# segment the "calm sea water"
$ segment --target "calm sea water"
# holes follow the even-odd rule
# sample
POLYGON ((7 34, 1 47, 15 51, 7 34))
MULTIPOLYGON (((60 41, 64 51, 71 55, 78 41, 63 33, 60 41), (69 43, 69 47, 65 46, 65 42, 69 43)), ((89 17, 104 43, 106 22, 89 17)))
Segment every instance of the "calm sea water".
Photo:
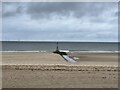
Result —
MULTIPOLYGON (((65 50, 76 51, 118 51, 118 43, 112 42, 59 42, 58 45, 59 49, 65 50)), ((2 41, 2 51, 48 51, 52 52, 52 51, 56 50, 57 44, 56 42, 32 42, 28 41, 30 42, 26 41, 28 42, 24 41, 25 42, 17 41, 2 41)))

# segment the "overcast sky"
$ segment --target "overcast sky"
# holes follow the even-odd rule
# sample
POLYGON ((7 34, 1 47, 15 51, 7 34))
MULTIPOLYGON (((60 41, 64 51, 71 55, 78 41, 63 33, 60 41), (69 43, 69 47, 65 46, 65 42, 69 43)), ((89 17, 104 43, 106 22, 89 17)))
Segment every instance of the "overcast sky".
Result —
POLYGON ((117 2, 98 3, 90 2, 70 2, 66 2, 62 3, 58 2, 57 3, 53 2, 32 2, 10 3, 6 3, 4 2, 2 6, 3 24, 3 40, 15 40, 44 41, 82 41, 87 42, 85 41, 95 42, 93 41, 99 42, 103 41, 105 42, 109 41, 110 42, 114 42, 118 40, 118 21, 118 9, 117 2))

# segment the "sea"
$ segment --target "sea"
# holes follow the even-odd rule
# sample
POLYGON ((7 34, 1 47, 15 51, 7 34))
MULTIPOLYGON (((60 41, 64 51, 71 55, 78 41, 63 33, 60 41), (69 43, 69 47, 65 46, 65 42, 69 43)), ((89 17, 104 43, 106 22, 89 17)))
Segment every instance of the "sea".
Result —
MULTIPOLYGON (((34 51, 47 52, 51 52, 55 51, 57 46, 57 42, 53 42, 41 41, 1 41, 2 49, 1 47, 0 51, 34 51)), ((116 42, 58 42, 58 46, 59 50, 63 50, 76 51, 118 51, 118 43, 116 42)))

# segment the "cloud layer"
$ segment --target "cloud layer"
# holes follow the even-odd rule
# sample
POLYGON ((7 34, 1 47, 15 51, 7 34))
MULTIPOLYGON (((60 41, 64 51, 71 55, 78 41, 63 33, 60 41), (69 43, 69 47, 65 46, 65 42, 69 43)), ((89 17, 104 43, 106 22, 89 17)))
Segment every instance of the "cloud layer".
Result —
POLYGON ((68 2, 60 3, 52 2, 46 3, 48 2, 30 2, 32 3, 28 2, 24 3, 23 2, 19 3, 3 3, 3 40, 34 40, 45 41, 43 40, 50 41, 54 41, 58 40, 65 41, 117 41, 118 37, 117 35, 118 31, 118 18, 117 13, 118 15, 118 10, 117 3, 96 3, 90 2, 92 3, 80 2, 82 3, 68 2))

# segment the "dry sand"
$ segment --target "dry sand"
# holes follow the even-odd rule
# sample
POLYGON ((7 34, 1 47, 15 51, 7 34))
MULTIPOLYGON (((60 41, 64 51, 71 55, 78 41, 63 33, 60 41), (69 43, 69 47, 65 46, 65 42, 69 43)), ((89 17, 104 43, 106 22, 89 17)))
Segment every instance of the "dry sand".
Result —
POLYGON ((56 54, 50 53, 27 52, 26 52, 3 52, 2 56, 3 66, 3 81, 2 79, 3 84, 3 88, 118 88, 118 56, 117 54, 105 53, 69 53, 69 56, 73 57, 75 57, 73 56, 81 58, 77 60, 77 63, 72 64, 67 62, 60 56, 56 54))
POLYGON ((3 66, 4 64, 7 65, 12 64, 13 65, 20 64, 18 65, 23 65, 28 64, 26 65, 30 64, 32 65, 39 64, 67 64, 67 63, 60 55, 52 53, 47 53, 41 52, 43 53, 39 52, 41 53, 37 52, 3 52, 2 56, 3 60, 2 59, 3 66))

